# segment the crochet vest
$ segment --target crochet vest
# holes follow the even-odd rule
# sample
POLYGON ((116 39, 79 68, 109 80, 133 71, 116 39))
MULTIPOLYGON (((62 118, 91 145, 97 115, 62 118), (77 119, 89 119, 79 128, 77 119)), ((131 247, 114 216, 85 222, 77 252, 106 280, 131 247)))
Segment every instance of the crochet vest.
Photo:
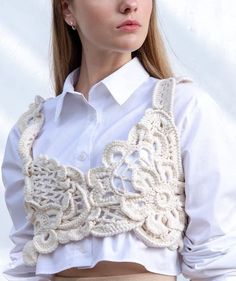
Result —
POLYGON ((22 160, 22 170, 25 178, 24 195, 24 205, 27 215, 27 219, 34 225, 34 232, 31 240, 25 244, 22 252, 24 263, 32 266, 36 265, 39 254, 48 254, 54 251, 58 245, 80 240, 90 235, 101 237, 110 236, 131 231, 149 247, 167 247, 172 250, 182 249, 183 239, 183 233, 186 227, 187 217, 184 208, 185 197, 184 188, 184 175, 181 159, 179 139, 173 117, 173 98, 176 83, 192 81, 186 78, 170 78, 157 81, 152 97, 152 108, 147 109, 139 122, 133 126, 129 132, 127 140, 115 140, 105 146, 102 156, 102 165, 91 169, 85 173, 75 167, 67 166, 43 154, 33 158, 32 147, 37 136, 44 122, 42 108, 45 100, 37 94, 26 112, 21 115, 17 123, 20 132, 19 153, 22 160))

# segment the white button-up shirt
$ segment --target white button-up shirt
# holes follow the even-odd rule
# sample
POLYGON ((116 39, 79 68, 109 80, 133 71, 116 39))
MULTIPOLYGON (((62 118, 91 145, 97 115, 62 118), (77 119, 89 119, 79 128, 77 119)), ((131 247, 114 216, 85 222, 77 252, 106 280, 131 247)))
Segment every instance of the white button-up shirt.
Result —
MULTIPOLYGON (((26 278, 22 280, 50 280, 54 273, 73 267, 84 268, 94 267, 97 262, 102 260, 135 262, 144 265, 146 269, 152 272, 170 275, 177 275, 182 272, 186 277, 195 280, 215 281, 236 280, 236 132, 235 125, 228 116, 211 97, 194 82, 177 84, 174 95, 173 117, 180 137, 181 154, 185 177, 186 206, 186 212, 189 218, 184 240, 184 248, 181 253, 164 248, 149 248, 131 232, 123 233, 115 236, 102 238, 88 236, 81 241, 60 245, 53 253, 46 255, 39 255, 36 267, 30 267, 23 264, 22 255, 22 249, 25 243, 32 238, 33 230, 32 224, 27 221, 23 203, 24 178, 22 172, 22 163, 17 150, 20 135, 16 124, 12 127, 8 136, 2 167, 2 177, 5 188, 5 199, 13 224, 10 236, 15 246, 10 253, 12 263, 5 271, 5 276, 11 280, 20 280, 19 275, 26 278)), ((133 59, 105 78, 92 86, 89 92, 88 101, 84 98, 83 94, 75 91, 74 87, 79 75, 79 67, 70 73, 65 81, 63 91, 59 96, 47 98, 43 106, 45 121, 43 128, 33 146, 33 156, 37 157, 40 153, 47 154, 49 158, 56 158, 61 163, 79 168, 82 172, 87 172, 91 167, 101 166, 102 155, 104 146, 115 139, 126 140, 130 129, 140 120, 146 109, 151 107, 153 89, 158 79, 151 77, 142 65, 138 58, 133 59)))

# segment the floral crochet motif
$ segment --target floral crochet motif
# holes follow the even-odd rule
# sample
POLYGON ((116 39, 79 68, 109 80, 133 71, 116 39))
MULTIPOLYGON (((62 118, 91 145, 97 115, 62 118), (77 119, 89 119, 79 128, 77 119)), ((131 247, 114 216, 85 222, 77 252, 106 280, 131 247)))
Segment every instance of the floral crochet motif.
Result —
POLYGON ((75 167, 66 166, 56 160, 42 154, 33 159, 32 152, 32 146, 44 122, 44 116, 42 111, 44 100, 41 96, 36 95, 34 103, 30 104, 28 111, 22 115, 18 122, 18 126, 21 133, 19 144, 19 152, 23 162, 23 172, 25 176, 25 185, 24 189, 27 218, 34 226, 33 240, 27 242, 23 250, 23 260, 28 265, 35 265, 39 254, 47 254, 53 252, 59 245, 80 240, 89 235, 103 237, 131 231, 149 247, 167 247, 172 250, 182 249, 183 232, 186 226, 186 215, 184 209, 185 194, 184 189, 184 177, 180 155, 179 140, 172 113, 173 107, 173 95, 176 83, 180 83, 183 79, 170 78, 160 80, 156 84, 152 98, 152 108, 148 108, 139 122, 130 130, 127 141, 115 140, 105 146, 102 157, 102 163, 101 167, 91 168, 86 174, 75 167))

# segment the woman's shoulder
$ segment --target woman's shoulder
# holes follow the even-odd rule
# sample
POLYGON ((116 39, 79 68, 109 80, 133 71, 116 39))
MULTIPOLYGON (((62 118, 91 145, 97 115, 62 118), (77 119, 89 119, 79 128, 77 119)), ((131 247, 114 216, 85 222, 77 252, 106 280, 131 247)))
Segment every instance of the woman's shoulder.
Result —
POLYGON ((205 99, 209 99, 214 102, 214 98, 195 80, 191 77, 186 75, 181 75, 183 76, 172 76, 164 79, 160 79, 152 77, 152 80, 154 80, 154 83, 163 81, 165 85, 173 87, 173 98, 175 98, 175 103, 179 103, 180 102, 184 105, 186 105, 190 103, 194 104, 195 103, 200 102, 205 99), (169 85, 166 84, 171 84, 169 85))
POLYGON ((176 98, 180 98, 185 101, 188 102, 192 100, 196 100, 200 99, 204 96, 209 95, 206 90, 203 89, 202 86, 199 85, 197 81, 189 77, 185 76, 179 76, 175 77, 172 78, 174 78, 176 82, 175 89, 175 94, 176 98))
POLYGON ((174 112, 176 122, 181 128, 181 132, 185 132, 186 135, 191 131, 194 133, 195 130, 200 128, 207 133, 214 131, 214 134, 221 133, 224 131, 227 135, 233 134, 235 137, 236 131, 236 123, 232 116, 228 112, 218 100, 214 93, 207 90, 197 82, 193 80, 191 83, 176 83, 175 93, 174 112))
POLYGON ((206 113, 212 110, 215 111, 221 111, 222 109, 215 97, 195 80, 191 78, 184 76, 180 76, 178 77, 174 77, 176 81, 175 90, 175 107, 182 111, 183 112, 187 111, 192 113, 193 114, 198 111, 204 112, 206 113))
POLYGON ((157 84, 161 82, 164 93, 168 87, 172 89, 170 92, 171 95, 166 95, 166 99, 171 99, 173 106, 172 110, 177 119, 181 118, 182 119, 186 117, 191 115, 198 114, 201 112, 206 115, 208 111, 218 111, 218 112, 222 110, 221 106, 218 104, 213 92, 213 94, 210 93, 202 86, 195 80, 189 76, 185 76, 172 76, 164 79, 160 79, 152 77, 152 83, 157 84))

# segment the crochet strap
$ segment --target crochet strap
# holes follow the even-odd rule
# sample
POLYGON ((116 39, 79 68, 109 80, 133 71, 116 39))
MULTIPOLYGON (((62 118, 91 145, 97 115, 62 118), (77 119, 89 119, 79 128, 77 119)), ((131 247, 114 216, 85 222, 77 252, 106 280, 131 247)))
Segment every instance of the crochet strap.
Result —
POLYGON ((44 116, 42 112, 41 111, 43 106, 44 98, 38 95, 36 95, 34 99, 34 102, 30 103, 29 106, 28 110, 21 115, 18 120, 16 124, 19 130, 21 136, 18 144, 19 152, 21 158, 23 162, 22 169, 24 174, 28 176, 28 165, 31 163, 32 159, 31 152, 33 144, 43 124, 44 120, 44 116))
POLYGON ((173 109, 173 103, 174 95, 176 84, 189 82, 193 82, 193 80, 186 76, 181 76, 177 77, 173 77, 165 79, 163 79, 157 82, 155 87, 153 96, 152 101, 153 108, 156 109, 163 110, 167 112, 171 115, 172 115, 173 109))
POLYGON ((40 112, 42 108, 42 105, 44 101, 44 98, 39 95, 36 95, 34 98, 34 102, 30 103, 28 107, 28 110, 22 114, 19 118, 17 122, 17 126, 21 134, 22 134, 27 127, 37 118, 41 116, 40 112))

